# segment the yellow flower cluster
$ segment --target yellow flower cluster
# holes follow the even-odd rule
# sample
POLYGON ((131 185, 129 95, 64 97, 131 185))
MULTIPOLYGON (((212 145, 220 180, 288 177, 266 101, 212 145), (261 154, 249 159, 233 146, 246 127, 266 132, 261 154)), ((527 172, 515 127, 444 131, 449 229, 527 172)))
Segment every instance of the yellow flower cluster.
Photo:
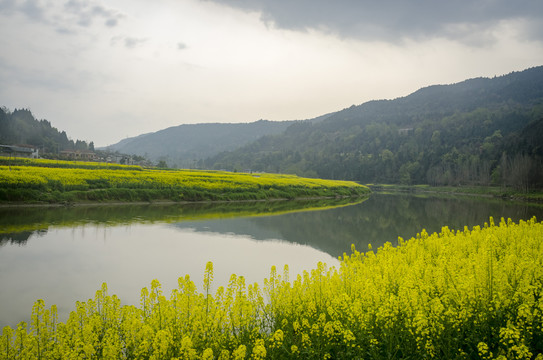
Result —
POLYGON ((359 187, 360 185, 346 181, 301 178, 294 175, 262 174, 255 176, 250 174, 213 171, 169 170, 145 170, 137 171, 133 170, 87 169, 79 169, 55 168, 24 166, 0 166, 0 184, 9 186, 13 185, 20 186, 42 184, 50 182, 58 182, 64 186, 82 186, 87 188, 94 181, 101 180, 111 187, 141 188, 154 187, 160 188, 173 186, 198 187, 211 189, 216 188, 246 188, 296 186, 315 188, 316 187, 359 187))
POLYGON ((150 289, 142 289, 140 306, 121 306, 118 297, 108 295, 105 283, 92 300, 77 304, 66 323, 58 323, 55 306, 47 311, 41 299, 34 306, 30 328, 23 322, 16 329, 4 328, 0 340, 0 359, 215 359, 350 359, 354 358, 375 359, 431 358, 446 359, 543 359, 543 224, 534 219, 517 223, 503 220, 496 226, 491 218, 486 226, 454 232, 445 227, 439 234, 429 235, 424 231, 408 241, 400 239, 398 248, 387 244, 376 251, 360 252, 353 248, 352 254, 344 256, 338 269, 321 264, 289 281, 288 266, 280 276, 274 266, 262 289, 258 284, 246 285, 243 277, 232 275, 228 286, 211 294, 209 286, 213 278, 213 264, 207 263, 201 294, 188 276, 180 278, 169 299, 164 296, 158 281, 152 281, 150 289))
POLYGON ((360 194, 370 192, 367 188, 353 182, 303 178, 292 175, 235 173, 216 171, 167 170, 144 169, 137 167, 123 167, 119 165, 112 169, 105 165, 92 168, 72 164, 73 168, 61 167, 49 167, 35 161, 16 166, 10 166, 0 165, 0 189, 33 189, 45 192, 59 191, 63 192, 76 190, 81 191, 111 189, 140 189, 173 190, 179 194, 178 199, 182 200, 184 196, 191 200, 194 191, 206 194, 214 194, 218 196, 224 193, 237 194, 248 192, 259 195, 263 198, 272 197, 307 196, 326 195, 331 196, 360 194))
POLYGON ((108 169, 134 170, 138 171, 144 169, 140 166, 136 165, 125 165, 113 163, 98 162, 80 161, 53 160, 47 159, 41 159, 19 158, 18 157, 12 158, 0 156, 0 165, 13 166, 35 166, 42 167, 65 168, 76 168, 99 169, 103 168, 108 169))

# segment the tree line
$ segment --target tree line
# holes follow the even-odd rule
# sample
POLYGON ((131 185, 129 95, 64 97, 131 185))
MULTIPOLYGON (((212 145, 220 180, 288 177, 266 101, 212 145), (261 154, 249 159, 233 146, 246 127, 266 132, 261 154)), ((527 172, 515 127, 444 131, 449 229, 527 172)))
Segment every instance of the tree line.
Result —
POLYGON ((457 84, 422 89, 406 97, 387 101, 374 101, 345 109, 318 123, 300 121, 290 126, 283 134, 264 137, 235 151, 221 153, 202 162, 206 168, 287 173, 324 178, 353 180, 365 183, 378 183, 448 185, 498 185, 524 191, 543 188, 543 109, 543 66, 493 79, 476 79, 457 84))
POLYGON ((52 126, 48 120, 37 120, 29 109, 15 109, 12 111, 3 106, 0 110, 0 144, 9 145, 31 145, 39 148, 41 154, 46 154, 58 156, 62 150, 83 150, 94 151, 94 143, 81 140, 73 140, 68 137, 65 131, 60 131, 56 128, 52 126))

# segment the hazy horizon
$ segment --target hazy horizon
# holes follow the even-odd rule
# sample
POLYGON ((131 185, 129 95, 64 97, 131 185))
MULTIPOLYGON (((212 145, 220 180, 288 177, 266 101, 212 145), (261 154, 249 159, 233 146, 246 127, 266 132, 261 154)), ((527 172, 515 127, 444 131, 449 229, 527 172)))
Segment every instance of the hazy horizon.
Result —
POLYGON ((401 98, 425 86, 460 82, 469 78, 498 76, 543 64, 543 4, 529 1, 507 2, 460 1, 455 3, 403 1, 384 2, 270 1, 192 0, 147 2, 140 0, 72 0, 53 3, 43 0, 0 0, 0 45, 4 50, 0 56, 0 105, 10 108, 29 108, 37 119, 46 119, 74 139, 93 141, 98 146, 106 146, 124 139, 182 124, 199 123, 244 123, 263 119, 275 121, 311 118, 372 100, 401 98))

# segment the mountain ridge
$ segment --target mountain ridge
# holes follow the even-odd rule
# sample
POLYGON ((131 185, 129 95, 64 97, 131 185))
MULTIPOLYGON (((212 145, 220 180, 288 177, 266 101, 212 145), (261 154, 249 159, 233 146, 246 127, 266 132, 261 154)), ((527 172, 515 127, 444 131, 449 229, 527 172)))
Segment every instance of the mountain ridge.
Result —
POLYGON ((375 100, 341 110, 314 124, 292 124, 282 135, 266 136, 234 151, 222 153, 205 161, 205 168, 248 169, 256 171, 294 173, 305 176, 362 181, 366 183, 377 182, 412 184, 453 185, 467 184, 488 185, 492 183, 527 188, 541 186, 542 160, 537 153, 534 143, 523 140, 527 133, 524 129, 543 120, 543 66, 492 78, 475 78, 449 85, 432 85, 418 90, 406 96, 390 100, 375 100), (516 169, 524 163, 522 171, 516 169), (530 179, 523 182, 520 178, 530 179))
MULTIPOLYGON (((451 84, 439 84, 426 86, 408 95, 392 99, 371 100, 358 105, 353 105, 338 111, 322 115, 312 119, 276 121, 263 120, 247 123, 213 123, 183 124, 121 140, 117 143, 103 148, 124 153, 144 156, 153 161, 164 160, 172 167, 201 167, 210 162, 203 160, 217 156, 221 153, 234 150, 266 136, 281 134, 292 125, 296 126, 306 122, 313 123, 339 121, 348 123, 351 118, 370 117, 374 120, 395 117, 398 125, 410 126, 413 122, 413 112, 418 116, 435 117, 452 114, 456 111, 468 111, 485 104, 496 102, 496 91, 511 85, 510 76, 519 76, 530 79, 535 73, 536 79, 532 83, 542 82, 540 66, 492 78, 478 77, 451 84), (272 126, 261 126, 260 131, 251 130, 258 124, 266 124, 272 126), (458 99, 453 103, 445 98, 455 95, 458 99), (463 107, 459 109, 458 102, 463 102, 463 107), (421 111, 422 107, 427 107, 427 111, 421 111)), ((522 91, 515 90, 518 96, 522 96, 522 91)))
POLYGON ((174 126, 154 132, 140 135, 136 137, 125 139, 116 144, 108 146, 107 149, 124 153, 144 156, 153 161, 163 160, 173 167, 193 167, 195 161, 208 157, 220 152, 232 149, 256 139, 262 135, 278 133, 285 130, 292 122, 274 122, 266 120, 260 120, 250 123, 218 123, 184 124, 174 126))
MULTIPOLYGON (((364 183, 389 183, 445 185, 490 185, 513 186, 526 191, 532 188, 543 188, 543 149, 539 139, 543 138, 543 65, 492 78, 476 77, 452 84, 442 84, 426 86, 403 97, 369 101, 311 119, 282 121, 259 120, 251 123, 221 123, 183 124, 121 140, 106 149, 148 157, 155 162, 164 161, 171 167, 242 170, 297 174, 303 176, 360 181, 364 183)), ((0 112, 0 140, 7 144, 24 143, 35 145, 52 154, 57 153, 64 148, 93 149, 93 143, 70 140, 65 133, 53 128, 47 120, 37 121, 28 109, 10 111, 3 107, 0 112)))

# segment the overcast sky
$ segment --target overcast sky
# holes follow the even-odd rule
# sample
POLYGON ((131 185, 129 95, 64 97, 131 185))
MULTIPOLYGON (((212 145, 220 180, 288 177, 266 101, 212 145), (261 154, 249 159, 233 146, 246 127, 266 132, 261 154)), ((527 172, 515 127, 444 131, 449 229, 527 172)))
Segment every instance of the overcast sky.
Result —
POLYGON ((403 0, 154 0, 0 0, 0 105, 9 108, 29 108, 38 119, 47 119, 60 130, 65 130, 71 138, 92 141, 98 146, 113 144, 125 138, 185 123, 224 122, 250 122, 260 119, 279 120, 306 119, 371 100, 401 97, 427 85, 452 83, 479 76, 491 77, 543 64, 543 1, 535 0, 403 0))

